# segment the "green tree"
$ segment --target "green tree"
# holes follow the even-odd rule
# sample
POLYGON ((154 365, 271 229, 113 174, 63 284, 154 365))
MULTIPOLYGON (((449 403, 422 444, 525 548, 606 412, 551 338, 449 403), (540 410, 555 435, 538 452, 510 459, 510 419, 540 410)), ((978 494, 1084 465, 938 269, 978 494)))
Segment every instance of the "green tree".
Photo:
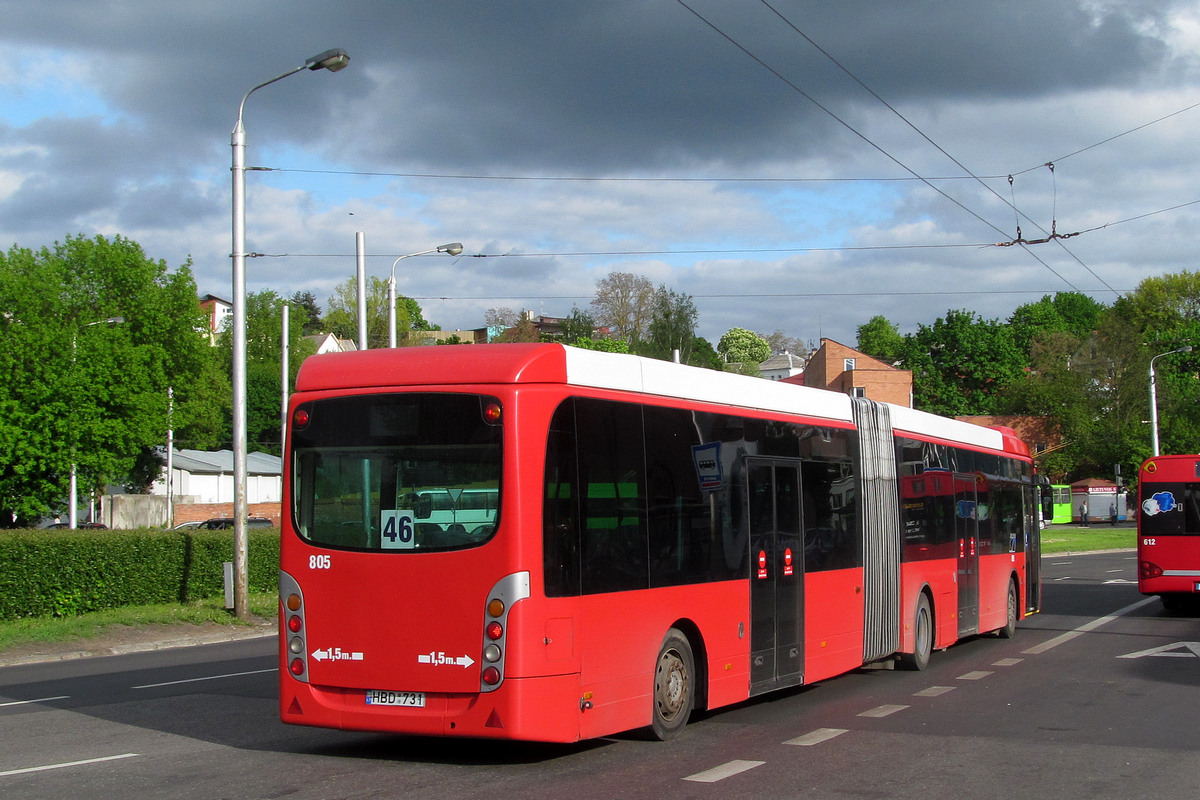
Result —
POLYGON ((895 364, 902 356, 904 345, 904 338, 899 332, 895 325, 881 315, 873 316, 866 324, 857 327, 857 349, 866 354, 889 364, 895 364))
POLYGON ((580 337, 572 345, 584 349, 605 352, 629 354, 629 343, 622 339, 580 337))
MULTIPOLYGON (((340 338, 358 342, 358 320, 357 277, 353 277, 336 287, 328 303, 324 323, 328 330, 340 338)), ((388 281, 369 275, 366 294, 367 344, 369 349, 386 348, 389 342, 388 281)), ((407 346, 413 343, 412 331, 440 330, 424 319, 419 303, 410 298, 398 294, 396 301, 397 346, 407 346)))
POLYGON ((902 366, 913 371, 914 404, 917 408, 946 416, 992 414, 1000 407, 1000 398, 1006 389, 1023 374, 1026 359, 1016 346, 1011 329, 1004 322, 982 320, 972 312, 951 310, 931 326, 920 325, 916 334, 905 337, 904 356, 901 360, 902 366))
POLYGON ((562 341, 567 344, 575 344, 579 339, 594 337, 596 326, 594 318, 588 313, 574 306, 570 314, 562 321, 562 341))
POLYGON ((294 292, 290 302, 294 313, 300 316, 303 323, 303 331, 305 335, 312 335, 320 333, 324 330, 321 315, 321 310, 312 291, 294 292))
POLYGON ((757 376, 760 363, 771 356, 771 347, 764 337, 750 330, 735 327, 727 331, 721 338, 717 346, 717 351, 725 360, 727 369, 730 364, 738 364, 737 371, 757 376))
POLYGON ((693 342, 691 356, 688 363, 695 366, 721 371, 723 370, 723 360, 721 356, 707 339, 697 336, 693 342))
MULTIPOLYGON (((1143 419, 1149 419, 1148 378, 1150 360, 1159 355, 1188 346, 1196 348, 1193 352, 1167 355, 1155 360, 1157 399, 1161 451, 1165 453, 1200 453, 1200 272, 1185 271, 1146 279, 1132 292, 1118 299, 1112 307, 1111 319, 1131 330, 1129 336, 1140 345, 1134 373, 1142 386, 1136 388, 1131 378, 1130 395, 1137 397, 1143 419)), ((1141 430, 1127 434, 1128 438, 1148 448, 1150 433, 1141 425, 1141 430)))
MULTIPOLYGON (((247 295, 246 306, 247 440, 249 449, 281 454, 282 388, 282 307, 287 301, 269 289, 247 295)), ((301 316, 289 313, 288 339, 289 345, 289 395, 293 388, 296 376, 304 359, 315 353, 315 344, 304 339, 304 321, 301 316)), ((222 337, 222 348, 227 369, 232 369, 232 337, 222 337)), ((226 428, 226 443, 232 442, 232 430, 226 428)), ((232 408, 224 417, 231 425, 232 408)))
POLYGON ((691 363, 696 339, 695 329, 699 315, 691 296, 668 289, 665 285, 661 285, 655 294, 653 312, 648 328, 648 337, 637 349, 640 354, 664 360, 673 360, 675 350, 679 351, 680 363, 691 363))
POLYGON ((77 236, 36 252, 16 247, 0 257, 0 365, 4 377, 0 391, 0 525, 29 520, 63 506, 72 464, 76 467, 82 497, 112 482, 125 482, 143 451, 165 443, 169 387, 176 387, 176 428, 200 439, 212 434, 212 417, 202 407, 212 399, 203 396, 218 375, 207 339, 199 333, 205 328, 189 263, 171 273, 164 262, 149 259, 137 244, 121 237, 77 236))
POLYGON ((1015 342, 1022 352, 1030 353, 1037 337, 1044 334, 1067 333, 1081 341, 1096 330, 1105 306, 1088 296, 1077 292, 1060 292, 1053 296, 1045 295, 1038 302, 1025 304, 1017 308, 1009 318, 1009 324, 1012 328, 1015 342))

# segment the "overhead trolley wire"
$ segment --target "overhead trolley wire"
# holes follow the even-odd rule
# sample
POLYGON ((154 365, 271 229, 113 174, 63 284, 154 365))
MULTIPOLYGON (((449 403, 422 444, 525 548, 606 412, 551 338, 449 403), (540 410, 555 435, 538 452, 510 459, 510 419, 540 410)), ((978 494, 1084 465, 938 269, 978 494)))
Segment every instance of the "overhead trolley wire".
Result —
MULTIPOLYGON (((1022 214, 1015 204, 1015 193, 1012 204, 961 162, 947 151, 847 68, 842 63, 775 8, 768 0, 759 0, 763 5, 869 94, 883 105, 895 116, 980 185, 1003 203, 1010 205, 1017 217, 1016 239, 1004 244, 1008 246, 1019 244, 1039 263, 1074 289, 1074 285, 1042 259, 1027 249, 1024 245, 1045 243, 1054 240, 1092 276, 1111 291, 1116 292, 1105 280, 1063 245, 1061 240, 1078 234, 1058 235, 1056 229, 1056 206, 1052 221, 1052 228, 1046 239, 1038 240, 1022 240, 1019 220, 1022 214)), ((1046 231, 1027 215, 1023 215, 1044 232, 1046 231)), ((973 216, 982 221, 982 217, 971 212, 973 216)), ((1053 163, 1047 165, 1053 174, 1053 163)), ((1013 180, 1011 174, 1008 178, 1011 187, 1013 180)), ((1001 230, 992 224, 995 230, 1001 230)))
MULTIPOLYGON (((694 9, 683 0, 675 1, 724 39, 773 75, 787 86, 810 102, 856 136, 914 177, 976 219, 999 233, 1004 234, 1003 230, 936 186, 864 134, 856 129, 785 76, 694 9)), ((1023 249, 1045 268, 1069 286, 1072 290, 1079 291, 1078 287, 1024 245, 1023 249)))

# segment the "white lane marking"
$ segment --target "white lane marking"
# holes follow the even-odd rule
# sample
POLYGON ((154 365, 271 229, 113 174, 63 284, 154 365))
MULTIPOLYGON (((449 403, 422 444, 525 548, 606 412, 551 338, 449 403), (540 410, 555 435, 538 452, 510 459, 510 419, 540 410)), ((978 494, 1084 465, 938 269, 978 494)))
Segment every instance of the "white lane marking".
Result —
POLYGON ((763 765, 765 761, 739 760, 734 760, 720 766, 683 778, 683 780, 695 782, 713 783, 754 768, 763 765))
POLYGON ((35 704, 57 700, 68 699, 70 696, 56 696, 50 697, 30 700, 15 701, 0 703, 0 708, 7 707, 31 704, 35 704))
POLYGON ((124 754, 48 765, 3 771, 0 771, 0 777, 6 777, 16 775, 87 765, 135 757, 140 754, 134 753, 126 753, 124 754))
POLYGON ((936 697, 954 690, 957 687, 949 686, 933 686, 917 692, 912 696, 927 697, 936 697))
POLYGON ((145 689, 199 682, 228 678, 275 672, 279 669, 276 667, 274 668, 209 676, 166 682, 143 685, 133 686, 132 689, 145 689))
POLYGON ((1005 658, 993 663, 992 666, 1004 667, 1011 666, 1021 663, 1024 659, 1018 658, 1005 658))
POLYGON ((958 676, 957 680, 980 680, 994 674, 990 671, 977 670, 958 676))
POLYGON ((827 741, 847 732, 849 729, 831 728, 820 728, 803 735, 784 742, 787 745, 812 746, 827 741))
POLYGON ((859 714, 856 716, 863 717, 880 718, 888 716, 902 710, 909 708, 909 705, 883 705, 859 714))
POLYGON ((1041 644, 1023 651, 1023 654, 1040 654, 1104 625, 1120 617, 1157 600, 1156 596, 1150 596, 1105 616, 1098 618, 1057 636, 1041 644))
POLYGON ((1119 656, 1116 658, 1127 659, 1135 659, 1148 656, 1182 658, 1195 658, 1200 656, 1200 642, 1178 642, 1119 656))

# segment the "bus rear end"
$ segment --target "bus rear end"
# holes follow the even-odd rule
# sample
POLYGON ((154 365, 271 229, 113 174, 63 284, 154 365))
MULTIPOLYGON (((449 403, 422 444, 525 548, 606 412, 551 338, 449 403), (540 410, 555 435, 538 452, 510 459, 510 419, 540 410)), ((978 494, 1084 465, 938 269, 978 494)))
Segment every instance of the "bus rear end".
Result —
MULTIPOLYGON (((498 542, 504 442, 503 405, 499 396, 456 389, 353 394, 299 393, 293 398, 285 485, 280 580, 280 715, 286 723, 356 730, 377 730, 429 735, 456 735, 573 740, 579 732, 536 729, 514 709, 523 684, 512 675, 508 630, 530 594, 530 573, 517 569, 498 542)), ((559 691, 535 680, 523 685, 552 699, 559 691)), ((573 681, 561 675, 545 684, 573 681)))
POLYGON ((1139 475, 1138 554, 1138 589, 1145 595, 1159 595, 1167 608, 1175 608, 1200 597, 1200 455, 1153 456, 1142 465, 1139 475))

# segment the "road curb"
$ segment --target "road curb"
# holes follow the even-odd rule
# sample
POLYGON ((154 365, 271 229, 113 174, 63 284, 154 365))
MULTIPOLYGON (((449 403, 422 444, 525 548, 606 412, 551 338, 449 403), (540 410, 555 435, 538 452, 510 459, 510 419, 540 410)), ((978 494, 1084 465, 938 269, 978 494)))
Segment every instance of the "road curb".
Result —
POLYGON ((75 650, 52 653, 35 653, 27 655, 6 657, 0 654, 0 667, 18 666, 93 658, 182 648, 210 644, 214 644, 260 638, 274 637, 276 632, 273 626, 268 629, 263 627, 247 628, 232 628, 226 631, 207 632, 187 636, 130 643, 99 648, 75 650))

